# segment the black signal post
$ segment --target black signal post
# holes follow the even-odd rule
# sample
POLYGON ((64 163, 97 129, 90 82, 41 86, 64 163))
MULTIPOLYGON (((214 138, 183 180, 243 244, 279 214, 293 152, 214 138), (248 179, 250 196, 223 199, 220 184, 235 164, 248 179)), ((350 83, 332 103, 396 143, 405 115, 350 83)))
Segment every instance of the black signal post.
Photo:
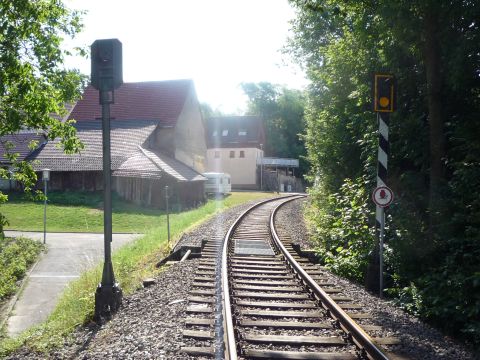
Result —
POLYGON ((101 282, 96 289, 95 298, 95 319, 100 320, 104 318, 108 318, 117 311, 121 304, 122 300, 122 291, 115 279, 111 257, 112 225, 111 168, 110 133, 110 104, 114 104, 114 89, 118 88, 123 82, 122 73, 122 43, 117 39, 104 39, 102 40, 96 40, 91 46, 91 83, 93 87, 99 91, 99 101, 102 108, 102 133, 103 155, 103 178, 104 200, 104 264, 101 282))

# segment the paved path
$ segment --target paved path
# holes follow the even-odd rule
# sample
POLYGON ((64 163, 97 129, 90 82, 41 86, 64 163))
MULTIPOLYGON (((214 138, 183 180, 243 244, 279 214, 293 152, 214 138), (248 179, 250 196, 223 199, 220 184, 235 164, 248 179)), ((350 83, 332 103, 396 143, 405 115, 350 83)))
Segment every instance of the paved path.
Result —
MULTIPOLYGON (((81 233, 46 233, 47 251, 31 271, 22 292, 19 296, 8 319, 7 330, 9 336, 15 336, 32 326, 45 320, 55 307, 57 301, 68 282, 79 277, 82 272, 103 260, 104 255, 103 234, 81 233)), ((138 234, 113 234, 112 249, 116 249, 139 236, 138 234)), ((43 232, 27 232, 5 231, 6 236, 13 237, 22 235, 43 242, 43 232)))

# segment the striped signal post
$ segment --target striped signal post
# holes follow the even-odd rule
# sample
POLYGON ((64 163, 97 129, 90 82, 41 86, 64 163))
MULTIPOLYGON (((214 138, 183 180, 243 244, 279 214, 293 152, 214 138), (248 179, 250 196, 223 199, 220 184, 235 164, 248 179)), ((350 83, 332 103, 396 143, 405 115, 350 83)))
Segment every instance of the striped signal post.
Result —
POLYGON ((379 250, 379 294, 381 298, 383 294, 383 253, 384 241, 385 213, 384 208, 388 206, 393 199, 393 194, 387 186, 388 163, 389 147, 389 121, 390 113, 395 110, 396 90, 395 77, 391 74, 382 74, 378 73, 374 75, 373 90, 373 104, 374 110, 377 114, 379 128, 378 141, 379 139, 378 152, 377 177, 377 187, 373 194, 373 199, 376 204, 376 233, 378 238, 379 250))
MULTIPOLYGON (((378 152, 377 175, 377 187, 386 186, 387 184, 388 165, 389 145, 389 141, 388 137, 389 133, 389 113, 377 113, 377 118, 379 127, 378 140, 378 152)), ((382 221, 379 209, 381 209, 377 204, 376 213, 376 228, 380 230, 380 225, 382 221)))

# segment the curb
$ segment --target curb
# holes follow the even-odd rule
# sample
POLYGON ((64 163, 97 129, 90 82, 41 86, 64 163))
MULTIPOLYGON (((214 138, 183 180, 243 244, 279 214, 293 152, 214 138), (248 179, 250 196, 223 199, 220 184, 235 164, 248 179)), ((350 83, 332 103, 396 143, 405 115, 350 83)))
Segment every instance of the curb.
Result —
MULTIPOLYGON (((5 327, 8 320, 9 319, 13 309, 16 304, 18 299, 22 293, 28 281, 31 274, 40 261, 48 250, 47 248, 46 250, 42 251, 39 256, 37 260, 31 267, 21 280, 21 284, 17 292, 12 297, 0 312, 0 329, 3 329, 5 327)), ((8 329, 6 329, 6 333, 8 337, 8 329)))

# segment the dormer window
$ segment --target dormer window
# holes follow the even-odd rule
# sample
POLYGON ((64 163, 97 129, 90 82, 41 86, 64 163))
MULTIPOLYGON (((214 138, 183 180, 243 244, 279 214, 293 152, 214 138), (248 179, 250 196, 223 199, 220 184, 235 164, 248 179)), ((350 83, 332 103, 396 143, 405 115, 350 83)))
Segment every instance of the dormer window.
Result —
POLYGON ((222 131, 222 136, 227 136, 228 134, 228 129, 226 129, 222 131))
POLYGON ((238 135, 241 136, 246 136, 247 134, 247 130, 245 129, 241 129, 238 131, 238 135))

